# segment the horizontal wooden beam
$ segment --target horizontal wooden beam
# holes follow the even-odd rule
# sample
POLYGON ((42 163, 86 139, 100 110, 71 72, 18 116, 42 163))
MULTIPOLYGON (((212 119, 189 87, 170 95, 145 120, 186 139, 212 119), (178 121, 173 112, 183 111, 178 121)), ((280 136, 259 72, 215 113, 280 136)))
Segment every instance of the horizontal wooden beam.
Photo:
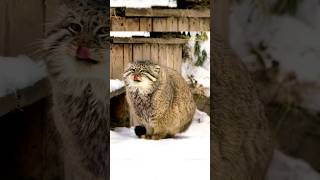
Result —
POLYGON ((112 98, 124 93, 125 91, 125 87, 123 87, 121 88, 116 90, 110 93, 110 98, 112 98))
POLYGON ((125 16, 128 17, 183 17, 202 18, 209 18, 210 16, 210 9, 162 9, 142 8, 140 9, 136 8, 126 8, 125 11, 125 16))
POLYGON ((131 38, 123 37, 116 37, 112 38, 112 43, 115 44, 184 44, 188 42, 188 39, 176 38, 156 38, 138 37, 131 38))
POLYGON ((138 31, 161 32, 168 32, 191 31, 210 31, 210 9, 204 9, 201 10, 197 9, 160 9, 144 8, 140 9, 132 8, 117 8, 119 9, 112 8, 110 12, 111 21, 110 25, 111 27, 111 31, 138 31))
POLYGON ((47 79, 44 79, 39 81, 32 86, 19 90, 17 90, 15 94, 9 94, 3 97, 0 97, 0 116, 1 116, 16 109, 25 107, 26 106, 30 105, 50 95, 50 91, 49 84, 47 79))
MULTIPOLYGON (((9 94, 3 97, 0 97, 0 116, 4 115, 12 111, 17 110, 20 108, 23 110, 23 107, 29 106, 42 99, 48 97, 51 93, 50 85, 47 79, 43 79, 35 83, 33 86, 27 87, 23 89, 17 90, 15 94, 9 94)), ((125 92, 125 88, 124 87, 122 88, 110 93, 110 98, 117 96, 125 92)))
POLYGON ((116 17, 112 16, 111 19, 111 31, 137 31, 160 32, 169 32, 192 31, 210 31, 210 18, 202 18, 180 17, 181 18, 173 17, 116 17))

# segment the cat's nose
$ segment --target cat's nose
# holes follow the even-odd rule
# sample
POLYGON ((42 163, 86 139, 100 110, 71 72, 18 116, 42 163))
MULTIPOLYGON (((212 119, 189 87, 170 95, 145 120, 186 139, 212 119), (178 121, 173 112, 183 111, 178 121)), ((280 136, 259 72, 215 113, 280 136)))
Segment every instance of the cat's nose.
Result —
POLYGON ((136 81, 141 81, 141 78, 138 74, 134 74, 133 76, 133 80, 136 81))
POLYGON ((90 57, 90 52, 89 48, 81 46, 79 46, 76 53, 76 56, 81 59, 89 59, 90 57))

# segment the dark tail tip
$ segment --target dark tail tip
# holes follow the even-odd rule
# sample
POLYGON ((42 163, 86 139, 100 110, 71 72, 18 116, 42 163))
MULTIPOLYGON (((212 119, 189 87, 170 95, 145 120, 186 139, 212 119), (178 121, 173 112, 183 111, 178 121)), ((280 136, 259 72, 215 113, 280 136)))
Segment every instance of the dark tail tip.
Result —
POLYGON ((146 134, 146 128, 143 126, 136 126, 134 129, 136 135, 139 137, 146 134))

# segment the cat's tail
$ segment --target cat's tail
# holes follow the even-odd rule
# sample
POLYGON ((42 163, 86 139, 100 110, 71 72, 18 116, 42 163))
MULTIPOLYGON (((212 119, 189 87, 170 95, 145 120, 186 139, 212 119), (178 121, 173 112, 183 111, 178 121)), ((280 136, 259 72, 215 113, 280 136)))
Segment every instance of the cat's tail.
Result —
POLYGON ((143 126, 136 126, 134 129, 135 133, 138 137, 142 137, 141 136, 146 134, 146 128, 143 126))

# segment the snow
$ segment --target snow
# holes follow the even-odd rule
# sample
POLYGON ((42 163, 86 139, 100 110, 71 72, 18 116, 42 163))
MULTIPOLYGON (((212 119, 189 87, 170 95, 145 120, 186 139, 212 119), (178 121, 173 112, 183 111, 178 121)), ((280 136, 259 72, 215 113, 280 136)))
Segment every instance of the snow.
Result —
POLYGON ((194 65, 187 62, 186 62, 182 64, 181 73, 184 78, 184 79, 188 80, 188 76, 192 75, 194 80, 196 80, 198 85, 202 85, 205 89, 205 96, 210 97, 210 71, 206 69, 203 67, 194 66, 194 65))
POLYGON ((47 75, 45 67, 43 63, 44 62, 36 62, 31 59, 27 56, 24 55, 20 55, 16 57, 1 57, 0 55, 0 97, 4 96, 8 94, 15 93, 16 90, 25 88, 33 85, 38 81, 46 77, 47 75))
POLYGON ((319 82, 320 78, 320 35, 319 37, 320 29, 320 3, 316 0, 310 0, 306 1, 303 1, 299 8, 296 16, 287 16, 289 15, 280 16, 265 14, 256 9, 252 11, 253 6, 249 3, 252 1, 246 1, 239 5, 232 6, 232 12, 230 16, 230 41, 231 45, 246 63, 250 64, 253 60, 249 44, 256 48, 258 47, 259 42, 263 42, 267 47, 266 52, 261 52, 267 65, 271 65, 271 57, 279 62, 283 74, 290 72, 295 72, 297 75, 299 80, 311 82, 319 82), (251 18, 251 22, 247 21, 251 18))
POLYGON ((110 92, 116 91, 117 90, 123 87, 124 87, 125 84, 123 83, 125 82, 118 79, 110 79, 110 92))
POLYGON ((288 156, 277 150, 274 151, 274 156, 267 174, 266 180, 320 180, 320 174, 313 170, 312 167, 302 160, 293 158, 288 156))
MULTIPOLYGON (((320 90, 319 92, 320 79, 320 4, 318 0, 302 1, 295 16, 290 16, 287 15, 281 16, 272 15, 268 13, 264 13, 259 10, 252 4, 250 0, 246 0, 242 3, 233 5, 231 9, 230 20, 230 43, 233 48, 252 71, 257 68, 255 57, 250 51, 252 47, 256 50, 258 50, 267 66, 270 67, 272 60, 279 61, 281 77, 290 72, 294 72, 297 76, 299 82, 314 84, 319 87, 316 89, 311 89, 305 88, 303 93, 304 101, 302 106, 311 109, 320 111, 320 90), (259 50, 259 43, 262 42, 267 48, 265 51, 259 50)), ((275 150, 273 158, 266 180, 320 180, 320 174, 304 161, 290 157, 277 150, 275 150)), ((268 4, 272 1, 266 1, 268 4)))
POLYGON ((139 8, 149 8, 152 6, 163 6, 172 7, 176 7, 177 5, 175 0, 111 0, 110 2, 110 6, 113 7, 122 7, 139 8))
POLYGON ((194 116, 192 125, 190 127, 186 132, 179 134, 174 138, 158 140, 151 140, 139 139, 135 136, 133 128, 117 128, 113 131, 110 132, 110 165, 111 180, 135 179, 144 180, 156 180, 165 179, 172 180, 176 179, 191 180, 197 179, 206 180, 210 180, 210 117, 205 113, 197 110, 194 116))
POLYGON ((110 31, 110 36, 115 37, 128 37, 137 36, 150 37, 150 33, 149 32, 139 31, 132 31, 128 32, 120 31, 110 31))
MULTIPOLYGON (((183 63, 182 64, 181 70, 181 74, 185 80, 189 81, 189 77, 192 75, 194 80, 196 80, 198 85, 200 85, 204 88, 205 92, 205 96, 210 97, 210 32, 206 32, 208 37, 208 40, 204 42, 200 43, 200 51, 204 50, 206 51, 208 56, 206 60, 204 62, 202 66, 196 66, 193 64, 197 61, 192 52, 192 59, 191 61, 187 61, 183 63)), ((191 38, 188 44, 191 49, 193 49, 195 42, 195 38, 196 32, 192 32, 191 34, 191 38)))

